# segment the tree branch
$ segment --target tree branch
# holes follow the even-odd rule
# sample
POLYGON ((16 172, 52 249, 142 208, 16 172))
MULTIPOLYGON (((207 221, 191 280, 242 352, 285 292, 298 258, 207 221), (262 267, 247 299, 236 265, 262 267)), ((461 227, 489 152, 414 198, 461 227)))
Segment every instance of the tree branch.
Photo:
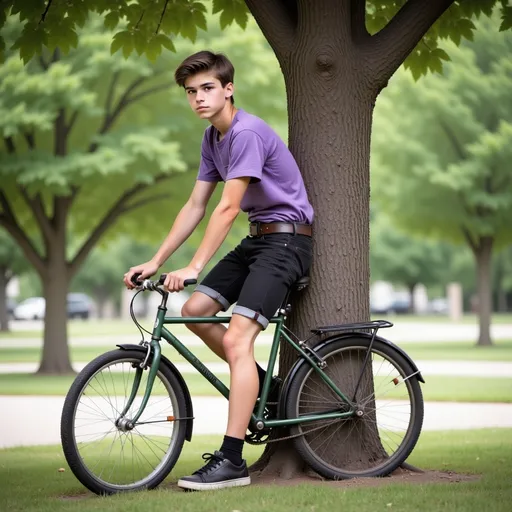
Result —
POLYGON ((94 228, 88 238, 82 245, 69 265, 69 273, 70 277, 76 273, 87 257, 90 252, 110 226, 112 226, 119 216, 126 212, 134 209, 147 203, 149 199, 147 200, 143 199, 132 205, 125 205, 129 200, 150 186, 169 178, 172 175, 158 175, 151 184, 137 184, 127 190, 120 196, 94 228))
MULTIPOLYGON (((138 87, 148 78, 144 77, 139 77, 131 83, 125 91, 122 96, 119 100, 113 112, 107 111, 104 118, 102 125, 97 134, 97 135, 101 135, 107 132, 121 112, 129 103, 128 99, 130 94, 138 87)), ((89 147, 88 152, 92 153, 96 151, 99 146, 99 142, 93 142, 89 147)))
POLYGON ((163 19, 164 18, 168 3, 169 0, 166 0, 165 3, 163 10, 161 14, 159 22, 155 32, 155 34, 158 34, 160 29, 161 24, 163 19))
POLYGON ((371 42, 368 46, 369 58, 373 64, 373 69, 382 88, 415 47, 432 25, 450 6, 455 0, 430 0, 426 2, 422 0, 408 0, 405 4, 387 25, 379 32, 371 37, 371 42))
POLYGON ((245 0, 246 4, 264 35, 271 46, 274 50, 279 60, 291 50, 295 39, 295 33, 298 23, 298 13, 297 0, 245 0))
POLYGON ((107 95, 105 105, 105 110, 108 116, 109 115, 110 115, 112 108, 112 103, 116 88, 118 80, 120 76, 120 72, 119 71, 115 71, 112 76, 107 95))
POLYGON ((351 4, 350 8, 351 14, 351 27, 352 39, 355 44, 360 44, 370 39, 370 36, 366 28, 366 0, 351 0, 351 4))
POLYGON ((478 246, 476 242, 474 241, 472 236, 470 232, 463 226, 461 226, 461 229, 463 236, 474 253, 478 252, 478 246))
POLYGON ((462 144, 458 140, 454 133, 449 126, 443 121, 439 121, 439 122, 447 137, 451 143, 457 156, 461 160, 467 160, 467 154, 462 144))
POLYGON ((48 250, 49 245, 54 238, 54 232, 44 210, 41 194, 37 194, 34 198, 30 197, 26 189, 23 185, 18 184, 17 188, 29 208, 33 214, 39 227, 40 227, 45 242, 45 246, 48 250))
POLYGON ((159 91, 162 90, 169 89, 167 88, 172 87, 173 83, 165 83, 167 84, 162 84, 156 85, 128 98, 126 101, 126 106, 130 104, 143 98, 144 97, 159 91))
POLYGON ((43 13, 39 22, 40 23, 44 22, 48 12, 53 0, 48 0, 48 3, 46 7, 44 12, 43 13))
POLYGON ((75 110, 71 116, 69 121, 67 125, 66 126, 66 136, 68 136, 72 129, 75 123, 79 113, 78 110, 75 110))
POLYGON ((37 252, 31 241, 27 236, 20 226, 9 203, 7 198, 2 190, 0 190, 0 204, 2 207, 3 213, 0 217, 0 223, 11 235, 18 244, 25 254, 27 258, 34 267, 41 277, 43 276, 45 271, 44 261, 37 252))
POLYGON ((32 132, 24 132, 24 136, 28 146, 30 150, 34 150, 35 148, 35 138, 33 130, 32 132))
POLYGON ((132 211, 145 205, 162 199, 168 198, 168 194, 159 194, 131 203, 122 209, 121 213, 123 214, 132 211))
POLYGON ((13 139, 10 135, 9 137, 4 137, 4 143, 9 154, 14 154, 16 151, 16 147, 13 139))

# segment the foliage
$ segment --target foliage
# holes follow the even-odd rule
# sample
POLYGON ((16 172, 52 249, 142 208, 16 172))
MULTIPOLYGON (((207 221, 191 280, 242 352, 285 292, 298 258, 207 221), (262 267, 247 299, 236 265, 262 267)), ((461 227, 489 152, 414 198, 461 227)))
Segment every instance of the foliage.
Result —
POLYGON ((457 242, 474 243, 480 236, 493 236, 499 246, 511 242, 512 235, 508 222, 512 214, 512 181, 508 166, 512 156, 512 77, 509 56, 512 49, 512 35, 508 33, 497 33, 494 20, 483 20, 478 23, 479 32, 473 44, 449 48, 453 59, 447 66, 443 76, 431 75, 415 85, 406 73, 398 73, 381 96, 376 107, 372 157, 373 185, 380 192, 374 196, 375 202, 392 217, 396 224, 414 232, 440 237, 457 242))
POLYGON ((371 226, 370 251, 370 264, 372 276, 372 280, 384 280, 403 285, 411 289, 417 284, 421 283, 427 286, 447 282, 448 278, 447 273, 450 267, 451 253, 448 247, 439 243, 408 235, 395 228, 385 214, 379 214, 371 226))
MULTIPOLYGON (((245 29, 250 19, 245 0, 148 0, 107 2, 103 0, 95 0, 72 2, 7 0, 4 4, 4 13, 0 12, 0 29, 5 20, 5 12, 19 15, 20 20, 26 22, 22 32, 17 38, 12 48, 19 49, 21 58, 26 63, 46 46, 51 51, 58 47, 65 53, 79 44, 79 29, 84 26, 90 12, 102 15, 105 28, 116 31, 111 44, 111 53, 120 52, 126 57, 134 53, 140 55, 144 54, 154 62, 164 50, 176 51, 176 42, 180 37, 195 42, 199 31, 207 30, 208 12, 219 13, 218 21, 222 30, 234 23, 245 29)), ((450 60, 450 56, 438 43, 448 40, 459 46, 462 39, 473 40, 475 29, 474 19, 483 15, 490 16, 495 5, 500 6, 501 18, 500 30, 512 28, 512 9, 506 0, 457 0, 431 28, 404 63, 416 79, 429 71, 441 73, 445 62, 450 60)), ((372 35, 385 28, 407 0, 366 1, 366 27, 372 35)), ((0 39, 0 52, 5 45, 0 39)))

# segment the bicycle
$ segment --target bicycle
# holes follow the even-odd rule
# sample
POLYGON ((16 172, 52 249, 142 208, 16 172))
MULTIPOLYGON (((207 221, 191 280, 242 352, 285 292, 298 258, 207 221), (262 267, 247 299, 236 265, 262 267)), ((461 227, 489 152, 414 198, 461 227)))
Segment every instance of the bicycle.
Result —
MULTIPOLYGON (((383 320, 313 328, 307 340, 300 340, 283 324, 291 311, 290 293, 307 287, 310 278, 303 277, 293 286, 279 310, 270 322, 276 325, 261 396, 256 403, 246 438, 249 443, 260 444, 292 438, 298 452, 306 463, 322 476, 329 479, 384 476, 392 472, 406 460, 419 438, 423 420, 423 401, 420 383, 424 381, 415 363, 400 347, 376 334, 379 329, 393 326, 391 322, 383 320), (267 402, 281 338, 298 351, 299 357, 282 383, 277 404, 267 402), (310 341, 325 338, 311 347, 310 341), (284 429, 286 436, 275 436, 284 429)), ((185 380, 174 364, 161 354, 160 339, 164 339, 225 397, 229 398, 229 389, 186 347, 164 325, 195 323, 228 323, 231 317, 166 317, 168 293, 161 288, 165 274, 158 281, 144 280, 132 300, 130 308, 132 318, 141 331, 142 341, 138 344, 119 344, 117 349, 99 356, 88 364, 77 376, 66 397, 61 418, 61 440, 66 459, 73 473, 82 484, 94 493, 105 494, 154 488, 164 480, 176 464, 185 441, 191 441, 194 421, 192 400, 185 380), (144 335, 133 311, 133 300, 143 290, 156 291, 162 296, 149 342, 144 340, 144 335)), ((186 285, 196 284, 196 280, 187 280, 186 285)))

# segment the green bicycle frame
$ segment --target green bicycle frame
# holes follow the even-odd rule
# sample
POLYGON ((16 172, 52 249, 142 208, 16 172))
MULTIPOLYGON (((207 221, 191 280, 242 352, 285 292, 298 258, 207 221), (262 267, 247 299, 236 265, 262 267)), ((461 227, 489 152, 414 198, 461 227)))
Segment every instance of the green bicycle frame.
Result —
MULTIPOLYGON (((227 399, 229 398, 229 389, 174 335, 163 325, 213 323, 229 323, 232 317, 166 317, 165 296, 160 306, 159 306, 150 344, 152 359, 144 396, 138 411, 131 421, 134 426, 142 414, 151 394, 154 381, 160 364, 161 354, 160 339, 163 338, 227 399)), ((285 317, 282 313, 270 319, 269 322, 276 325, 266 373, 256 412, 252 414, 252 421, 257 422, 262 422, 264 427, 277 427, 286 426, 326 419, 334 419, 352 417, 355 413, 354 409, 347 412, 328 412, 301 416, 301 418, 266 420, 263 416, 270 388, 271 381, 279 348, 279 341, 281 336, 305 359, 337 396, 352 408, 351 402, 325 373, 315 360, 310 357, 283 329, 285 317)), ((138 390, 141 379, 142 369, 138 367, 130 396, 126 406, 120 416, 124 416, 131 406, 138 390)))

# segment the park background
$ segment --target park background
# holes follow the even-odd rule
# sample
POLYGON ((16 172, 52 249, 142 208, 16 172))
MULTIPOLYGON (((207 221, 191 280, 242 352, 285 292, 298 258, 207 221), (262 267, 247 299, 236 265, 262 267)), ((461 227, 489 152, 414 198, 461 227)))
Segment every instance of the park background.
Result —
MULTIPOLYGON (((127 295, 121 287, 121 277, 128 267, 151 257, 194 184, 204 124, 193 117, 182 92, 172 82, 172 72, 185 56, 204 47, 226 52, 235 64, 236 105, 263 117, 286 141, 288 132, 286 88, 278 62, 255 22, 248 18, 245 30, 233 24, 221 30, 218 15, 208 15, 208 32, 199 31, 194 42, 179 36, 172 40, 176 52, 165 50, 151 60, 134 44, 130 53, 125 45, 110 55, 115 22, 92 15, 79 31, 76 50, 68 46, 65 33, 55 35, 61 51, 44 50, 42 56, 31 58, 7 49, 0 70, 0 106, 4 145, 0 158, 0 187, 3 219, 12 208, 25 241, 15 240, 4 230, 0 235, 0 365, 0 393, 5 396, 63 396, 73 379, 61 365, 59 352, 49 353, 45 370, 34 376, 42 357, 44 336, 50 336, 44 323, 9 319, 7 291, 19 301, 30 297, 72 292, 86 293, 94 303, 90 319, 66 321, 66 310, 55 313, 67 326, 66 345, 74 368, 114 346, 118 340, 138 341, 136 328, 122 318, 127 312, 127 295), (67 280, 46 265, 44 250, 50 246, 59 247, 72 271, 67 280), (50 242, 49 220, 63 223, 64 229, 50 242), (70 190, 77 197, 72 207, 60 199, 70 190), (57 215, 52 220, 45 206, 53 201, 57 215)), ((448 42, 424 68, 399 69, 379 96, 375 107, 371 154, 370 261, 372 284, 386 282, 386 300, 369 300, 373 315, 385 315, 397 324, 397 340, 416 361, 447 363, 444 372, 428 379, 424 391, 427 402, 510 404, 512 396, 512 232, 509 221, 512 210, 511 148, 512 98, 510 54, 512 39, 509 33, 498 31, 504 20, 497 13, 474 20, 474 37, 448 42), (452 303, 446 300, 451 283, 460 283, 452 303), (455 303, 459 289, 463 316, 455 303)), ((490 501, 496 511, 507 505, 506 478, 510 476, 510 429, 488 431, 425 433, 413 457, 420 467, 483 474, 478 484, 460 483, 463 493, 454 496, 440 484, 425 492, 439 503, 448 498, 463 511, 490 501)), ((58 448, 41 448, 34 459, 25 448, 2 452, 2 468, 12 476, 29 467, 37 480, 43 470, 51 476, 52 496, 80 491, 69 474, 54 477, 60 456, 58 448)), ((39 489, 22 497, 21 490, 28 480, 20 479, 10 507, 55 506, 53 498, 39 498, 39 489)), ((201 239, 205 222, 169 264, 176 267, 185 265, 201 239)), ((9 16, 2 32, 8 48, 23 29, 16 16, 9 16)), ((247 224, 242 215, 219 253, 219 257, 246 233, 247 224)), ((208 396, 212 391, 192 374, 188 380, 194 396, 208 396)), ((398 507, 392 491, 369 491, 374 498, 398 507)), ((509 408, 496 420, 495 426, 506 426, 511 413, 509 408)), ((257 348, 257 359, 265 361, 265 343, 257 348)), ((141 316, 152 307, 139 303, 141 316)), ((208 352, 199 349, 200 358, 208 362, 208 352)), ((355 490, 351 499, 361 500, 360 491, 355 490)), ((13 431, 19 426, 6 422, 6 428, 13 431)), ((331 497, 318 504, 325 509, 331 497)), ((402 497, 402 507, 412 497, 402 497)))

